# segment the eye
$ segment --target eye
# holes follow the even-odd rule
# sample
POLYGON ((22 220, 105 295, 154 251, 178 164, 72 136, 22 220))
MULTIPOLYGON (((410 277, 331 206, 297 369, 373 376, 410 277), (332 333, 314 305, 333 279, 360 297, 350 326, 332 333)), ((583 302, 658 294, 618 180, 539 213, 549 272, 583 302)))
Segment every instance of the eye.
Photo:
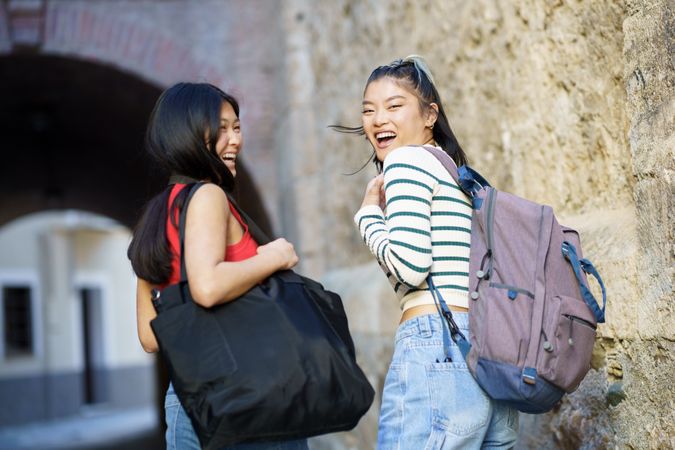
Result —
POLYGON ((371 109, 363 109, 362 114, 368 114, 373 112, 373 110, 371 109))
POLYGON ((403 106, 404 105, 398 104, 394 104, 389 106, 389 109, 397 109, 403 106))

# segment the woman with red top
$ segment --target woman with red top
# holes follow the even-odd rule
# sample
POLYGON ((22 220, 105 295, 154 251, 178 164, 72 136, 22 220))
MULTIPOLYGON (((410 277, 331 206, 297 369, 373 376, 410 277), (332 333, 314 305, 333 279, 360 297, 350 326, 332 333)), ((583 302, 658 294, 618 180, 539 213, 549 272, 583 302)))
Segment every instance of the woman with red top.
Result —
MULTIPOLYGON (((194 301, 206 308, 233 300, 277 271, 292 268, 299 261, 292 244, 281 238, 262 246, 257 245, 244 222, 229 202, 226 193, 233 190, 236 171, 236 160, 242 149, 242 137, 239 118, 239 106, 234 98, 212 85, 206 84, 180 83, 166 90, 160 97, 151 115, 146 136, 146 148, 154 159, 168 173, 206 182, 193 196, 187 213, 184 249, 184 256, 190 289, 194 301)), ((192 185, 176 183, 170 185, 150 201, 134 231, 128 255, 137 278, 137 322, 139 339, 146 352, 158 352, 158 345, 149 322, 157 316, 151 301, 151 290, 176 283, 180 276, 180 250, 177 226, 179 214, 192 185)), ((165 400, 167 449, 200 449, 199 441, 187 415, 170 385, 165 400)), ((303 440, 235 445, 231 449, 307 449, 307 441, 303 440)))

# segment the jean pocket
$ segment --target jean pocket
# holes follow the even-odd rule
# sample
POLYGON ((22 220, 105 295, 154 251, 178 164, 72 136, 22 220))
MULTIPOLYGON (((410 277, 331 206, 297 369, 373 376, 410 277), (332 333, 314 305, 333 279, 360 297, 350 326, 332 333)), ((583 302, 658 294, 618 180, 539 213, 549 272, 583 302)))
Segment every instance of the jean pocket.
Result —
POLYGON ((519 415, 518 411, 514 408, 507 407, 508 411, 507 423, 507 427, 509 428, 517 434, 517 433, 519 429, 519 415))
POLYGON ((487 425, 490 414, 490 402, 487 396, 473 378, 465 364, 464 363, 433 363, 425 366, 430 392, 430 399, 432 410, 432 419, 434 428, 440 429, 458 436, 466 436, 487 425))

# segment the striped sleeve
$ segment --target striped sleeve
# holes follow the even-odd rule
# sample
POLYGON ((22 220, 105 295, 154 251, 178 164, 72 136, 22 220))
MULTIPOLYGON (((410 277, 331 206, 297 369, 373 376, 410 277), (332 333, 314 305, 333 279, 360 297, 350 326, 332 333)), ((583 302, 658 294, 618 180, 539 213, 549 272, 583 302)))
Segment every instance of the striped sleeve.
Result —
POLYGON ((432 262, 431 225, 431 204, 433 194, 437 181, 433 175, 418 167, 415 160, 420 148, 402 147, 389 154, 384 162, 384 181, 386 201, 386 217, 378 206, 366 206, 357 213, 355 220, 362 237, 380 264, 385 266, 397 281, 411 289, 423 283, 430 271, 432 262))

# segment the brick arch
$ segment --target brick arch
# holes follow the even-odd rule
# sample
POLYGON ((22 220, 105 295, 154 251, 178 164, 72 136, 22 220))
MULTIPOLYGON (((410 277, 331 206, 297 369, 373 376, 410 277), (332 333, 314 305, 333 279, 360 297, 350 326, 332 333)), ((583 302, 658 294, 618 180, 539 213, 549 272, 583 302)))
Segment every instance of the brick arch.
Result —
POLYGON ((269 212, 274 219, 278 216, 274 193, 278 190, 275 149, 278 125, 285 120, 279 109, 285 104, 284 79, 279 68, 283 62, 277 47, 284 42, 280 34, 281 1, 265 0, 265 8, 260 8, 259 2, 208 0, 184 3, 153 0, 114 2, 92 0, 82 1, 57 1, 37 0, 32 2, 0 2, 0 56, 29 54, 83 61, 114 69, 161 89, 179 81, 208 81, 236 96, 242 105, 241 115, 246 137, 243 160, 249 163, 251 179, 261 191, 266 193, 258 207, 269 212))
MULTIPOLYGON (((160 87, 165 87, 179 80, 205 80, 224 88, 229 88, 221 69, 213 64, 198 47, 189 45, 181 34, 164 29, 156 22, 139 20, 132 14, 111 14, 111 10, 93 2, 49 2, 45 4, 39 2, 22 4, 10 8, 0 3, 0 24, 6 25, 0 28, 0 54, 29 51, 49 55, 65 56, 111 66, 139 77, 160 87)), ((134 9, 128 4, 129 11, 134 9)))
MULTIPOLYGON (((107 66, 75 59, 42 54, 0 56, 0 96, 3 100, 3 107, 0 111, 0 134, 3 138, 2 163, 0 167, 0 225, 29 213, 49 209, 80 209, 110 217, 129 227, 133 226, 144 203, 155 193, 162 189, 166 180, 153 169, 143 150, 143 137, 148 117, 161 89, 136 77, 107 66)), ((243 163, 238 171, 239 200, 260 225, 270 231, 270 222, 261 203, 257 188, 243 163)))
POLYGON ((165 87, 179 80, 205 80, 224 88, 229 88, 220 69, 199 55, 197 51, 186 44, 182 36, 159 29, 151 23, 129 20, 116 16, 109 16, 102 10, 81 5, 62 5, 57 2, 52 2, 45 16, 44 40, 42 53, 68 55, 114 66, 120 69, 134 74, 159 86, 165 87))

